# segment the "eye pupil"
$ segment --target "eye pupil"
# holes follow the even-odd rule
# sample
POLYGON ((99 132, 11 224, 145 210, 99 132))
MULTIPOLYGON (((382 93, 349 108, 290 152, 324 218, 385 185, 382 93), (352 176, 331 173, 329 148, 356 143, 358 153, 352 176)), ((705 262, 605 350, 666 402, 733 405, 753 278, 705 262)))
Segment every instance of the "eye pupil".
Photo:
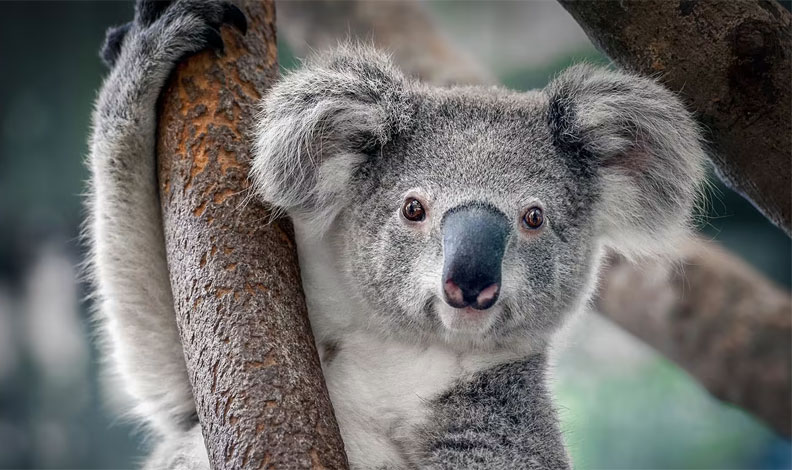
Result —
POLYGON ((543 223, 543 214, 541 209, 537 207, 533 207, 527 210, 523 218, 523 222, 528 228, 535 229, 539 228, 543 223))
POLYGON ((402 209, 402 213, 406 219, 411 221, 416 222, 424 220, 425 216, 425 211, 421 203, 417 199, 413 198, 408 198, 405 203, 402 209))

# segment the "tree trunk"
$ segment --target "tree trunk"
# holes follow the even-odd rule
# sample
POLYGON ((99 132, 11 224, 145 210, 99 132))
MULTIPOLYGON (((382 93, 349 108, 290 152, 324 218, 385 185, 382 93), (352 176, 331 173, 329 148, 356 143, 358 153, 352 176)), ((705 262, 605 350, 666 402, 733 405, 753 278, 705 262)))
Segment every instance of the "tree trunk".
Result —
POLYGON ((559 0, 597 46, 622 67, 648 75, 656 75, 671 89, 677 91, 698 114, 713 148, 712 159, 723 181, 752 201, 771 221, 792 235, 792 68, 792 15, 774 0, 707 1, 629 0, 602 2, 559 0))
MULTIPOLYGON (((716 397, 738 405, 766 420, 777 431, 789 437, 792 417, 789 398, 792 394, 792 343, 790 295, 774 286, 772 282, 723 249, 704 246, 702 241, 692 240, 681 252, 678 260, 686 269, 670 272, 665 264, 646 262, 638 266, 614 259, 611 267, 605 269, 597 303, 601 313, 659 350, 684 368, 716 397), (653 286, 634 290, 633 286, 653 286)), ((367 6, 370 2, 359 0, 340 4, 323 2, 282 2, 282 21, 291 46, 300 54, 334 45, 345 37, 370 39, 378 46, 394 50, 394 58, 405 71, 439 83, 451 82, 481 84, 490 81, 469 58, 457 51, 437 30, 420 6, 414 2, 392 1, 377 2, 374 10, 367 6), (408 17, 395 28, 386 19, 408 17), (423 63, 447 68, 445 72, 434 72, 423 63)), ((619 6, 619 2, 587 2, 595 5, 619 6)), ((701 69, 705 61, 692 70, 701 69)))
POLYGON ((285 218, 270 223, 270 213, 251 191, 248 173, 251 158, 248 144, 257 101, 278 76, 273 2, 267 1, 244 3, 250 29, 245 37, 224 26, 225 53, 205 52, 185 60, 175 71, 161 99, 158 147, 160 190, 170 274, 180 332, 201 426, 213 468, 256 469, 264 468, 342 469, 348 466, 307 318, 291 225, 285 218))

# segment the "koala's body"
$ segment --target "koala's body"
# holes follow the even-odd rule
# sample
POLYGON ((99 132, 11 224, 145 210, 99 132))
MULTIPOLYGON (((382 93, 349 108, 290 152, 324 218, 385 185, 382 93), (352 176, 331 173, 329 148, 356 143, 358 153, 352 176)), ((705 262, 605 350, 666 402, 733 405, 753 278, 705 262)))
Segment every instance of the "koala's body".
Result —
MULTIPOLYGON (((603 248, 609 246, 629 255, 663 251, 684 235, 703 170, 704 155, 696 125, 676 97, 650 79, 580 65, 562 74, 543 90, 521 93, 496 88, 432 87, 402 75, 383 54, 361 47, 344 47, 318 56, 276 84, 264 99, 254 137, 253 181, 259 196, 293 218, 309 313, 327 383, 351 465, 355 469, 402 468, 562 469, 570 466, 543 378, 549 341, 564 319, 583 308, 593 292, 603 248)), ((98 97, 91 143, 92 196, 90 229, 96 290, 111 361, 136 414, 162 439, 147 463, 148 468, 209 468, 176 328, 166 265, 154 163, 157 96, 177 59, 219 41, 216 29, 223 21, 245 27, 241 12, 227 3, 180 1, 169 3, 141 2, 134 23, 110 32, 104 55, 113 68, 98 97)))

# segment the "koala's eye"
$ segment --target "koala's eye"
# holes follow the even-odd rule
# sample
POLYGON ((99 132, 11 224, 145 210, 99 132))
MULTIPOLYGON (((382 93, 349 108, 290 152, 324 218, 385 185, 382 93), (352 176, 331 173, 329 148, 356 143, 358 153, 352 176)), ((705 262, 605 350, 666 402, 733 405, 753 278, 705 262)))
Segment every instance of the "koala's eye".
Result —
POLYGON ((537 229, 541 227, 544 221, 543 212, 541 208, 537 207, 530 207, 524 214, 522 220, 523 225, 527 228, 532 229, 537 229))
POLYGON ((410 221, 415 222, 419 222, 424 220, 426 216, 424 208, 420 201, 415 198, 407 198, 404 203, 402 209, 402 213, 405 218, 410 221))

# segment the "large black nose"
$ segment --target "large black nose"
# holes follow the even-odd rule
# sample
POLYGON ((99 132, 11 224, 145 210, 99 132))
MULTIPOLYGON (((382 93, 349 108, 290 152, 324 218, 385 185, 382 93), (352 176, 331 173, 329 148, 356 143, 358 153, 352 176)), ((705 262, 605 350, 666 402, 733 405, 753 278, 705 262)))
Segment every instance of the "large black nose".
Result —
POLYGON ((509 231, 509 223, 505 215, 491 206, 480 204, 471 204, 453 208, 446 213, 442 222, 444 263, 442 282, 446 302, 454 308, 470 307, 481 310, 491 307, 497 300, 500 293, 502 260, 509 231))

